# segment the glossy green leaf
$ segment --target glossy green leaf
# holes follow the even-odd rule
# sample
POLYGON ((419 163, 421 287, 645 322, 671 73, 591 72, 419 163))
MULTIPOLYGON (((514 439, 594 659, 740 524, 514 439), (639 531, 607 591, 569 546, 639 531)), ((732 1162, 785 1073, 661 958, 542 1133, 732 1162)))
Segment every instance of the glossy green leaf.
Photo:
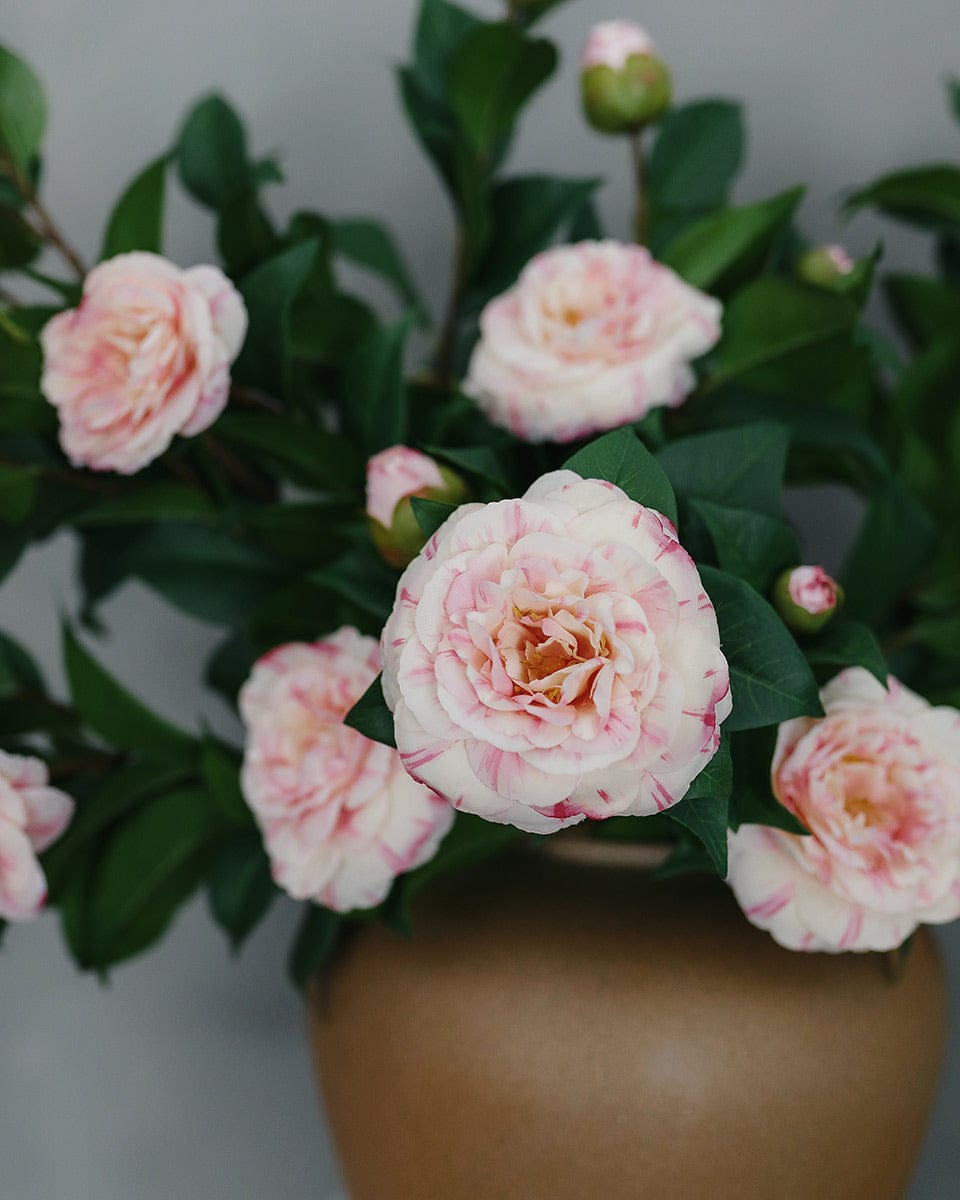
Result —
POLYGON ((343 927, 343 920, 337 913, 309 903, 297 934, 288 964, 289 973, 296 987, 304 991, 322 970, 336 950, 343 927))
POLYGON ((553 74, 557 61, 557 51, 548 41, 530 39, 516 25, 497 23, 484 25, 474 31, 458 49, 452 64, 450 98, 453 109, 474 151, 483 158, 491 156, 500 140, 509 133, 521 109, 533 94, 553 74))
POLYGON ((32 162, 39 153, 46 126, 47 108, 42 86, 33 69, 6 47, 0 46, 0 145, 21 176, 29 176, 32 162))
POLYGON ((733 710, 723 727, 729 733, 780 723, 793 717, 822 715, 816 680, 798 645, 770 605, 746 583, 714 568, 705 566, 700 568, 704 585, 716 609, 723 651, 730 667, 733 710))
POLYGON ((308 581, 344 599, 353 610, 359 610, 373 617, 381 628, 392 610, 396 593, 398 573, 383 562, 367 541, 363 541, 329 564, 309 573, 308 581))
POLYGON ((347 361, 343 389, 350 402, 346 407, 351 426, 355 428, 365 451, 370 454, 405 441, 409 418, 404 373, 405 349, 412 325, 409 318, 390 326, 377 328, 362 339, 347 361))
POLYGON ((39 468, 30 464, 23 465, 0 465, 0 520, 9 524, 17 524, 23 521, 33 510, 37 497, 39 485, 39 468))
POLYGON ((939 164, 893 172, 852 195, 846 202, 846 211, 851 212, 867 207, 874 207, 889 216, 922 228, 948 232, 960 230, 960 168, 952 164, 939 164))
POLYGON ((26 267, 36 259, 42 249, 42 240, 30 224, 12 207, 0 206, 0 270, 8 270, 26 267))
POLYGON ((155 756, 163 760, 184 761, 193 757, 198 749, 195 739, 154 713, 116 681, 89 653, 66 623, 63 628, 63 649, 65 666, 73 702, 83 721, 112 746, 155 756))
POLYGON ((783 521, 765 514, 692 498, 689 505, 705 525, 715 548, 718 563, 723 570, 744 580, 762 594, 766 593, 777 576, 784 570, 800 561, 801 555, 797 537, 783 521))
POLYGON ((672 212, 695 213, 707 212, 724 204, 729 188, 741 165, 745 139, 741 106, 728 101, 704 100, 673 109, 663 118, 650 158, 648 174, 649 196, 654 207, 672 212))
POLYGON ((686 798, 669 810, 670 819, 692 832, 703 845, 717 873, 724 878, 727 873, 727 840, 729 797, 706 796, 699 798, 686 798))
POLYGON ((915 344, 924 346, 939 338, 955 336, 960 328, 960 286, 946 281, 902 274, 893 274, 884 279, 884 291, 897 319, 915 344))
POLYGON ((272 221, 259 199, 256 189, 252 186, 239 195, 221 205, 218 209, 216 235, 217 249, 228 273, 235 278, 244 276, 280 251, 281 243, 272 221))
POLYGON ((394 732, 394 718, 384 699, 381 676, 379 674, 364 694, 349 711, 344 718, 344 723, 374 741, 396 748, 394 732))
POLYGON ((419 84, 432 98, 440 102, 447 100, 452 62, 458 50, 474 32, 484 23, 473 13, 446 0, 422 0, 415 36, 414 53, 416 76, 419 84))
POLYGON ((423 447, 423 452, 469 475, 473 475, 489 484, 505 497, 511 494, 512 486, 509 480, 514 465, 510 447, 506 446, 448 447, 434 445, 423 447))
POLYGON ((256 831, 239 834, 227 842, 213 858, 207 881, 209 907, 215 919, 228 935, 234 949, 238 950, 266 914, 270 906, 279 894, 272 878, 270 862, 265 852, 261 835, 256 831))
POLYGON ((840 669, 857 666, 865 668, 886 687, 889 672, 885 657, 875 635, 868 626, 860 622, 842 617, 834 617, 821 631, 804 640, 803 645, 808 660, 814 665, 840 669))
POLYGON ((187 191, 203 204, 212 208, 220 208, 242 194, 250 182, 251 170, 248 162, 245 131, 237 113, 222 95, 212 94, 199 101, 189 112, 180 134, 175 152, 180 178, 187 191))
POLYGON ((114 208, 108 222, 100 259, 108 259, 120 254, 135 251, 162 252, 162 233, 168 157, 164 155, 151 163, 129 184, 114 208))
POLYGON ((739 208, 726 209, 705 218, 674 239, 660 256, 663 262, 674 269, 691 285, 704 290, 717 290, 735 273, 759 269, 770 252, 777 238, 782 235, 804 194, 804 188, 794 188, 766 201, 739 208))
POLYGON ((456 510, 457 506, 419 497, 411 497, 411 506, 418 525, 425 538, 431 538, 456 510))
POLYGON ((283 477, 300 486, 347 497, 358 495, 362 482, 361 466, 355 449, 346 438, 300 419, 267 413, 226 412, 215 427, 216 435, 228 443, 241 449, 261 465, 273 464, 283 477))
POLYGON ((260 264, 240 282, 239 288, 248 311, 249 327, 243 349, 233 368, 233 377, 241 382, 264 388, 269 393, 283 385, 286 360, 291 307, 314 266, 320 249, 319 241, 309 240, 297 244, 260 264))
POLYGON ((582 448, 566 461, 563 468, 579 474, 582 478, 604 480, 616 484, 633 500, 660 513, 676 524, 677 510, 673 488, 662 466, 640 441, 632 429, 623 428, 604 435, 582 448))
POLYGON ((380 222, 371 219, 347 218, 332 222, 333 244, 335 251, 352 262, 378 275, 392 287, 404 304, 415 311, 421 324, 426 320, 426 308, 420 297, 411 275, 391 234, 380 222))
POLYGON ((214 806, 223 820, 232 825, 242 828, 250 826, 253 822, 253 815, 244 798, 240 784, 241 756, 211 736, 204 740, 200 761, 201 774, 214 806))
POLYGON ((147 522, 157 520, 177 519, 203 521, 212 520, 216 514, 215 507, 206 493, 189 484, 173 481, 164 481, 144 484, 116 498, 97 503, 79 513, 73 522, 76 526, 83 527, 147 522))
POLYGON ((781 516, 783 503, 782 492, 789 436, 784 426, 768 423, 755 423, 679 439, 668 444, 658 452, 657 459, 678 496, 698 499, 733 508, 748 509, 777 519, 781 516))

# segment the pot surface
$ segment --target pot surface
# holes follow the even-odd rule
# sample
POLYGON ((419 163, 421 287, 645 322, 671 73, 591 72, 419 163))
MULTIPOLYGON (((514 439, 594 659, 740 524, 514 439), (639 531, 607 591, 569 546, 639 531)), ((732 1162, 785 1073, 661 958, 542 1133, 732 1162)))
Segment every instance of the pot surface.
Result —
POLYGON ((933 938, 923 929, 897 979, 878 954, 812 955, 786 951, 746 921, 721 881, 691 878, 656 883, 645 872, 517 856, 434 885, 414 907, 414 938, 408 941, 378 926, 364 927, 344 946, 311 1003, 311 1036, 326 1104, 352 1200, 808 1200, 900 1200, 908 1182, 933 1097, 945 1038, 945 997, 941 965, 933 938))

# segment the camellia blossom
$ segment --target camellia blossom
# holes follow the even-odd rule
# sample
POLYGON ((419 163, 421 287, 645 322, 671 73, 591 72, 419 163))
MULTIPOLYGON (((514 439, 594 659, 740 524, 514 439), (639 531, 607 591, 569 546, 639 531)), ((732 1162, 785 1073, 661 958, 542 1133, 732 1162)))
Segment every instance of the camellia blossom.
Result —
POLYGON ((839 587, 835 580, 820 566, 810 565, 794 568, 789 574, 787 589, 790 601, 809 615, 819 615, 832 611, 837 607, 839 596, 839 587))
POLYGON ((229 369, 244 340, 248 320, 242 300, 226 276, 215 266, 201 266, 183 271, 159 255, 137 252, 118 256, 95 267, 86 278, 80 305, 49 320, 41 335, 44 363, 42 391, 59 412, 61 448, 74 465, 133 475, 164 452, 177 434, 191 437, 214 423, 227 402, 230 384, 229 369))
POLYGON ((428 456, 408 446, 395 445, 371 457, 368 462, 366 476, 366 510, 368 515, 385 527, 390 528, 397 505, 403 498, 426 495, 430 489, 443 489, 444 481, 437 464, 428 456))
POLYGON ((560 471, 541 477, 521 499, 463 506, 447 520, 401 577, 395 607, 383 633, 383 693, 394 714, 397 745, 407 771, 461 809, 532 832, 548 833, 586 819, 658 812, 678 802, 718 749, 721 723, 731 710, 728 668, 720 649, 716 618, 695 566, 666 517, 633 501, 615 485, 560 471))
POLYGON ((296 899, 311 899, 338 912, 372 907, 384 900, 394 878, 432 858, 453 821, 453 810, 439 797, 407 776, 394 749, 371 740, 342 723, 345 715, 371 684, 380 668, 377 641, 347 626, 314 644, 284 644, 260 659, 240 694, 240 711, 248 729, 241 787, 260 827, 277 884, 296 899))
POLYGON ((527 264, 516 286, 488 304, 481 315, 481 337, 471 359, 464 388, 493 421, 525 440, 567 442, 638 420, 655 407, 681 405, 696 381, 690 362, 711 349, 720 336, 720 302, 685 284, 672 270, 656 262, 645 248, 608 241, 588 241, 545 251, 527 264))
POLYGON ((729 835, 729 882, 747 917, 788 948, 807 950, 887 950, 897 947, 921 923, 941 923, 960 917, 960 714, 952 708, 932 706, 891 677, 886 688, 862 668, 847 669, 821 691, 825 718, 792 720, 781 725, 771 772, 775 797, 811 832, 808 837, 761 825, 745 825, 729 835))
POLYGON ((55 841, 68 825, 74 810, 74 803, 69 796, 50 786, 47 765, 34 757, 10 755, 0 750, 0 918, 13 922, 22 922, 36 917, 45 905, 47 891, 45 878, 37 856, 55 841))
POLYGON ((591 28, 582 48, 580 66, 583 71, 596 66, 606 66, 618 71, 625 65, 630 56, 635 54, 650 55, 657 53, 652 40, 644 29, 635 23, 624 19, 599 22, 591 28))

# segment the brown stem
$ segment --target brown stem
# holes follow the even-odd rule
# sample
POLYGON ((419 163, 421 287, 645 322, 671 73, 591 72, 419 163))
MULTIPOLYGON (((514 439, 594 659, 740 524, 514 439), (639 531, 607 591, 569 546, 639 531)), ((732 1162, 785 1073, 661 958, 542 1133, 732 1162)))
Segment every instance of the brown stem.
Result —
POLYGON ((456 241, 453 278, 447 304, 446 312, 434 356, 435 372, 440 387, 445 391, 449 391, 452 383, 453 365, 458 330, 465 289, 468 247, 464 232, 459 230, 456 241))
POLYGON ((271 501, 275 499, 274 487, 264 481, 215 437, 209 433, 202 436, 203 443, 213 456, 224 469, 250 497, 263 501, 271 501))
POLYGON ((639 128, 631 132, 630 139, 631 155, 635 185, 636 201, 634 220, 634 237, 637 244, 644 245, 647 239, 649 223, 649 209, 646 184, 646 176, 643 152, 643 129, 639 128))
POLYGON ((123 753, 103 751, 92 751, 86 754, 74 756, 73 758, 60 760, 49 765, 49 778, 52 783, 68 777, 89 768, 95 769, 101 767, 108 768, 123 761, 126 757, 123 753))
POLYGON ((79 279, 83 279, 87 272, 83 261, 59 229, 41 200, 29 178, 19 171, 6 149, 0 145, 0 165, 20 195, 33 211, 37 221, 38 231, 42 239, 57 250, 79 279))

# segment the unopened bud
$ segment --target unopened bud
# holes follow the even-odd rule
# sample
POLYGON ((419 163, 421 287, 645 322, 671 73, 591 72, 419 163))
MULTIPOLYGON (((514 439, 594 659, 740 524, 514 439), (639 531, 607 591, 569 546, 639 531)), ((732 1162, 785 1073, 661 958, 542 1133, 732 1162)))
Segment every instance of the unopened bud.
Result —
POLYGON ((657 55, 653 42, 642 28, 629 21, 618 20, 599 24, 592 29, 584 45, 581 60, 581 90, 584 112, 590 125, 601 132, 617 134, 635 131, 661 117, 670 105, 673 90, 668 68, 657 55))
POLYGON ((796 263, 796 273, 799 279, 814 286, 831 287, 854 271, 856 265, 855 261, 842 246, 833 244, 816 247, 803 254, 796 263))
POLYGON ((785 623, 791 628, 799 632, 813 633, 822 628, 835 614, 843 604, 844 594, 842 587, 820 566, 804 565, 787 570, 778 578, 773 591, 774 605, 785 623))
POLYGON ((383 559, 394 566, 403 567, 415 558, 426 542, 410 503, 412 496, 460 505, 467 497, 467 489, 462 479, 454 472, 418 451, 402 445, 396 445, 373 456, 367 463, 366 509, 372 538, 383 559))

